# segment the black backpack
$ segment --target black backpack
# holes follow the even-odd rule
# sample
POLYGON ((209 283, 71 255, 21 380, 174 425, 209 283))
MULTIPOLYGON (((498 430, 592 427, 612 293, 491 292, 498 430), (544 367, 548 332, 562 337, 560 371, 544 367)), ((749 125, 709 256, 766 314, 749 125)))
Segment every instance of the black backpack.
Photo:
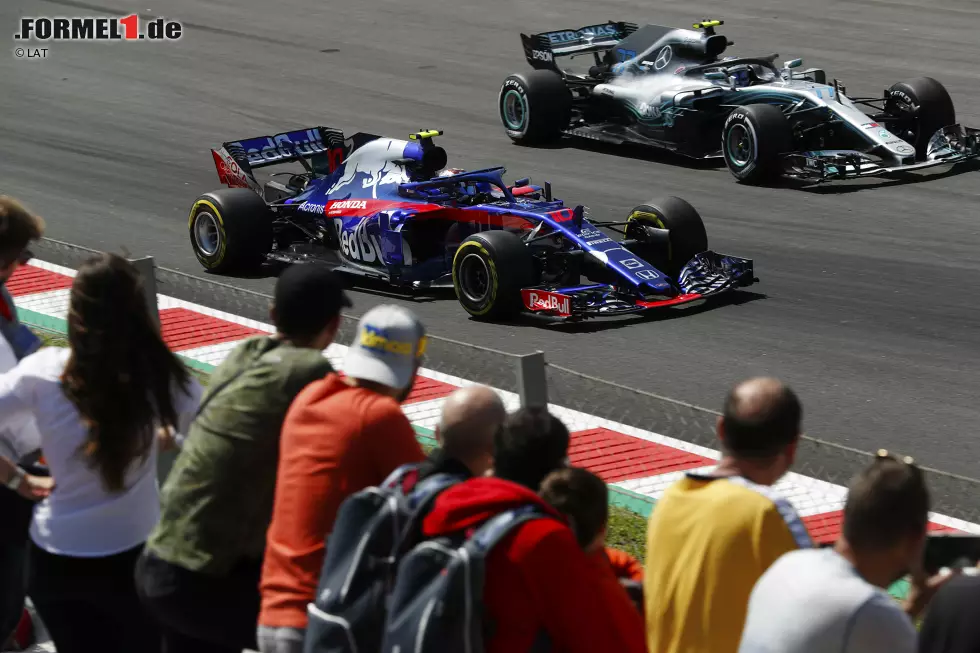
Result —
POLYGON ((436 474, 416 484, 420 468, 416 465, 406 465, 397 469, 379 486, 365 489, 350 496, 341 504, 333 530, 328 540, 316 598, 307 608, 308 624, 304 642, 304 653, 375 653, 380 648, 385 618, 385 604, 392 588, 399 559, 421 538, 421 520, 440 491, 464 479, 450 474, 436 474))
MULTIPOLYGON (((484 523, 467 539, 439 538, 422 542, 404 557, 399 567, 395 586, 390 597, 381 653, 484 653, 486 640, 493 630, 483 608, 483 597, 486 559, 492 549, 515 528, 531 520, 550 517, 537 506, 529 505, 498 514, 484 523)), ((547 635, 542 632, 531 651, 547 651, 550 647, 547 635)))

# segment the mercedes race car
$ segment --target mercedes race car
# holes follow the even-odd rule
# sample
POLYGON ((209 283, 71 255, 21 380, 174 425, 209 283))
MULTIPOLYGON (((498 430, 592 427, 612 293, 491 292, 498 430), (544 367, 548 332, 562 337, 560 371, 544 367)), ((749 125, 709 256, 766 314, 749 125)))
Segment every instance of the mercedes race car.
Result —
POLYGON ((189 214, 189 235, 194 252, 205 269, 216 272, 241 271, 269 260, 294 264, 323 259, 343 273, 377 279, 405 289, 452 286, 462 307, 476 318, 503 319, 524 312, 574 319, 636 312, 698 300, 755 282, 752 260, 709 252, 705 228, 695 208, 677 197, 638 206, 621 222, 590 221, 585 206, 570 207, 552 196, 550 182, 538 187, 525 178, 507 185, 502 167, 471 171, 445 169, 448 154, 432 141, 441 131, 418 132, 407 141, 360 133, 345 139, 340 130, 319 127, 226 143, 212 153, 223 188, 198 197, 189 214), (276 172, 264 185, 257 182, 256 169, 288 162, 301 162, 304 172, 276 172), (614 239, 599 229, 618 231, 623 237, 614 239))
POLYGON ((894 84, 880 97, 849 98, 838 79, 828 84, 825 71, 814 68, 800 70, 802 59, 793 59, 776 67, 777 56, 721 57, 733 42, 714 31, 723 21, 711 20, 696 23, 689 29, 616 22, 531 35, 521 34, 525 57, 534 71, 507 76, 498 95, 499 114, 508 137, 521 144, 540 144, 565 134, 615 144, 630 143, 666 149, 697 159, 722 157, 735 179, 747 183, 769 183, 782 176, 813 182, 896 173, 955 163, 980 156, 980 130, 956 125, 954 105, 945 88, 933 78, 921 77, 894 84), (580 56, 593 63, 585 71, 573 61, 580 56))

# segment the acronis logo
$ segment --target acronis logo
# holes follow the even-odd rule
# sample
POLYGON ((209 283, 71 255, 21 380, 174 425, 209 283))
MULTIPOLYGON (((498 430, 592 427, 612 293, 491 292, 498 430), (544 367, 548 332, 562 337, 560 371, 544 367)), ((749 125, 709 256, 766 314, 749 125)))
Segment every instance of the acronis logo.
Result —
POLYGON ((581 28, 576 31, 560 31, 548 33, 544 35, 552 45, 557 45, 568 44, 583 41, 588 38, 615 37, 619 35, 615 25, 605 24, 581 28))

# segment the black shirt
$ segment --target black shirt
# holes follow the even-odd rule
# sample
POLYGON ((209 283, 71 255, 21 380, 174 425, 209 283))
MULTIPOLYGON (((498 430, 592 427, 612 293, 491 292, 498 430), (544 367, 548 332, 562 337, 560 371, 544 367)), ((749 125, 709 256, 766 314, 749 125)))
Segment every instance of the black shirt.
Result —
POLYGON ((939 591, 932 601, 920 632, 919 645, 919 653, 980 653, 980 576, 963 576, 951 580, 939 591))

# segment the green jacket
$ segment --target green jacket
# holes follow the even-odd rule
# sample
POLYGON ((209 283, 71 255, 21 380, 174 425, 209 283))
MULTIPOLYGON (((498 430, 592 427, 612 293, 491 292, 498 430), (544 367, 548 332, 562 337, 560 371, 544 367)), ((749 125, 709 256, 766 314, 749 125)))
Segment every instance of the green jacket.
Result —
POLYGON ((240 344, 216 370, 202 399, 203 412, 195 419, 161 493, 161 519, 149 538, 147 548, 157 557, 196 572, 223 575, 240 562, 259 562, 263 556, 266 531, 271 519, 279 452, 280 431, 287 411, 295 396, 307 385, 333 371, 329 362, 318 350, 295 347, 269 335, 251 338, 240 344))

